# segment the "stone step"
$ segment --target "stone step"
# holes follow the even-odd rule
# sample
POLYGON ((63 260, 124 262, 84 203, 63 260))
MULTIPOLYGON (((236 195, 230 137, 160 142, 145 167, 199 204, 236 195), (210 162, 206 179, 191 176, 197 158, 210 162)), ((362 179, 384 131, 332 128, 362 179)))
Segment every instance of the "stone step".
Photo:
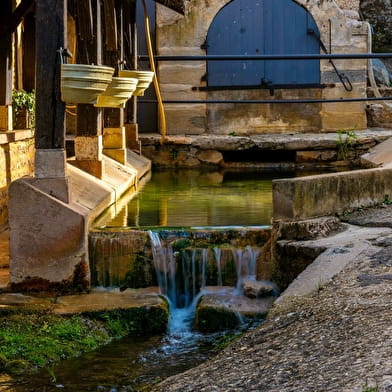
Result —
MULTIPOLYGON (((339 141, 339 132, 333 132, 331 133, 276 133, 244 136, 222 135, 168 135, 165 144, 182 146, 190 146, 195 147, 201 150, 206 150, 210 149, 223 151, 256 149, 265 150, 319 150, 336 148, 339 141)), ((392 129, 386 128, 370 128, 362 130, 354 130, 356 137, 355 141, 357 145, 363 145, 367 147, 385 140, 392 136, 392 129)), ((160 145, 161 135, 153 133, 142 133, 138 135, 143 146, 154 145, 160 145)), ((343 132, 349 130, 341 130, 343 132)))

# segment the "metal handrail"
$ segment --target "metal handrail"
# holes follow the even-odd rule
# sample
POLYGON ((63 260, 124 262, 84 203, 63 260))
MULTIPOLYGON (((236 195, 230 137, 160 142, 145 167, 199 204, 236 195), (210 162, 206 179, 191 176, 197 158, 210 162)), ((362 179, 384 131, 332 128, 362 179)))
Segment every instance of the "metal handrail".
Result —
MULTIPOLYGON (((184 55, 158 55, 154 56, 154 61, 214 61, 237 60, 243 61, 252 60, 315 60, 313 59, 327 60, 360 59, 383 58, 392 58, 392 53, 355 53, 351 54, 289 54, 283 55, 279 54, 259 55, 184 55)), ((179 104, 183 103, 192 104, 255 104, 262 103, 266 104, 317 103, 361 102, 376 101, 391 101, 392 97, 363 97, 359 98, 347 98, 325 99, 288 99, 274 100, 270 99, 262 100, 235 100, 231 99, 221 100, 217 99, 195 100, 163 100, 163 103, 170 104, 179 104)), ((158 102, 152 99, 142 99, 137 102, 146 104, 158 102)), ((148 56, 143 55, 139 55, 138 60, 143 61, 148 60, 148 56)))
MULTIPOLYGON (((240 60, 244 61, 251 60, 308 60, 320 59, 322 60, 339 59, 358 59, 381 58, 392 58, 392 53, 356 53, 352 54, 289 54, 283 55, 279 54, 261 55, 186 55, 179 55, 175 56, 159 55, 154 56, 154 61, 202 61, 206 60, 213 61, 236 60, 240 60)), ((139 55, 138 58, 140 61, 144 61, 148 60, 148 56, 144 55, 139 55)))
MULTIPOLYGON (((269 103, 273 104, 292 103, 328 103, 351 102, 357 102, 378 101, 385 100, 392 101, 392 97, 368 97, 366 98, 347 98, 325 99, 299 99, 263 100, 235 100, 231 99, 221 100, 217 99, 197 100, 163 100, 163 103, 170 104, 179 104, 183 103, 192 104, 253 104, 263 103, 267 104, 269 103)), ((157 100, 151 99, 142 99, 137 101, 140 103, 157 103, 157 100)))

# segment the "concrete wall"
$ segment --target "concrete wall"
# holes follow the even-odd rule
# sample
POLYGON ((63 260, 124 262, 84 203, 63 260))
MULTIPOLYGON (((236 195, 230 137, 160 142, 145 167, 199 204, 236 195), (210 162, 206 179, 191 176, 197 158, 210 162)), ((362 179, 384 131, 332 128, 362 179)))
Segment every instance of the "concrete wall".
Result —
MULTIPOLYGON (((262 105, 211 105, 207 108, 206 104, 165 104, 169 134, 228 134, 234 132, 238 134, 258 134, 276 132, 330 131, 351 128, 366 128, 365 107, 363 103, 336 104, 291 104, 283 106, 270 104, 262 105)), ((192 0, 187 3, 185 17, 161 6, 157 5, 157 21, 156 34, 158 55, 204 55, 206 50, 200 49, 205 40, 211 23, 218 12, 230 0, 213 0, 203 2, 192 0)), ((206 62, 159 62, 159 78, 164 99, 186 99, 198 100, 218 98, 253 99, 261 99, 270 98, 268 92, 261 90, 251 90, 216 92, 194 91, 193 87, 206 86, 202 78, 206 71, 206 62)), ((332 53, 361 53, 367 51, 367 31, 363 23, 347 17, 333 0, 297 0, 299 4, 305 7, 313 16, 318 26, 323 41, 329 44, 329 22, 331 26, 332 53)), ((321 83, 335 83, 337 87, 330 87, 319 90, 278 90, 274 99, 295 99, 304 97, 317 98, 366 97, 366 61, 350 60, 340 60, 335 63, 339 69, 349 76, 353 83, 353 92, 347 92, 341 85, 330 64, 326 61, 321 61, 321 83)), ((343 2, 345 7, 350 5, 343 2)))
POLYGON ((324 175, 320 175, 273 181, 273 216, 275 220, 298 220, 324 216, 334 215, 348 210, 354 208, 370 206, 382 202, 386 197, 390 198, 392 194, 392 168, 375 168, 377 169, 358 170, 349 172, 335 173, 324 175))
POLYGON ((8 220, 8 188, 11 182, 24 176, 29 176, 33 175, 34 169, 34 151, 35 153, 33 132, 29 130, 23 130, 21 131, 13 131, 0 133, 0 226, 7 224, 8 220))

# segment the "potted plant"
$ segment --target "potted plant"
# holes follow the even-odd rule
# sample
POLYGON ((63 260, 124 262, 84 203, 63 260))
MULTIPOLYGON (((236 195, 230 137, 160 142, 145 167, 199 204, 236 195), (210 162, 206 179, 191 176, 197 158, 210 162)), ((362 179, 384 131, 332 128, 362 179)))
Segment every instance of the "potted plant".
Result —
POLYGON ((14 90, 12 93, 13 122, 14 129, 29 129, 34 128, 35 112, 35 90, 29 93, 24 90, 14 90))
POLYGON ((79 64, 61 64, 61 94, 63 102, 71 104, 90 103, 95 103, 98 95, 104 92, 110 83, 114 72, 114 68, 103 66, 79 64))

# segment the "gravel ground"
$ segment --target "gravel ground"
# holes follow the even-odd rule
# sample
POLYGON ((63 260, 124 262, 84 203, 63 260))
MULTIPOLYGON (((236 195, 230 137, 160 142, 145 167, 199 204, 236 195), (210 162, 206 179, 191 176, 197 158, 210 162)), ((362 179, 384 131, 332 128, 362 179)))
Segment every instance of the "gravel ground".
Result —
POLYGON ((234 342, 216 357, 201 365, 184 373, 167 379, 155 387, 154 391, 208 392, 219 391, 225 392, 244 391, 297 392, 301 391, 316 392, 332 391, 337 392, 392 392, 392 235, 387 235, 371 242, 364 252, 328 283, 315 287, 312 293, 303 297, 287 298, 273 308, 267 321, 257 329, 249 332, 234 342))

